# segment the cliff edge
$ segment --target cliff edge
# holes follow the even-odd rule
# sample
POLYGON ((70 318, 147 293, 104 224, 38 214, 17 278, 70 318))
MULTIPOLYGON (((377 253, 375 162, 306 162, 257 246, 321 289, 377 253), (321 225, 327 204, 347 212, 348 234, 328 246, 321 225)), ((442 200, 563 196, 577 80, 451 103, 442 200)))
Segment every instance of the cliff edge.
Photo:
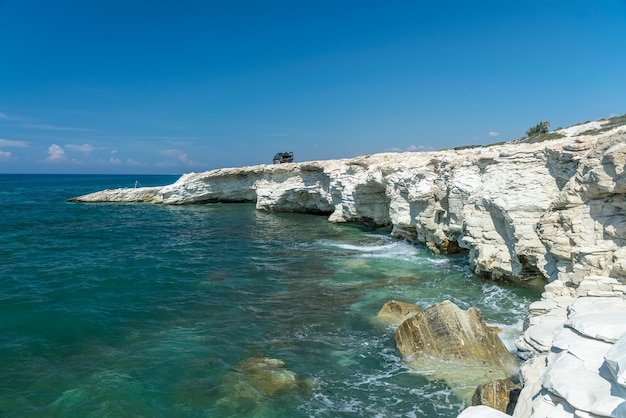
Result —
POLYGON ((174 183, 165 187, 107 190, 71 199, 80 202, 148 202, 164 204, 183 204, 217 202, 255 202, 258 210, 326 214, 330 222, 362 222, 375 226, 389 226, 394 236, 425 244, 434 251, 448 253, 467 252, 473 272, 495 279, 542 280, 547 284, 542 299, 531 306, 524 332, 517 344, 523 358, 522 375, 525 384, 515 416, 626 416, 623 370, 626 364, 626 339, 613 332, 609 338, 593 326, 598 324, 626 331, 626 318, 613 315, 626 300, 626 172, 626 116, 572 126, 529 138, 491 146, 417 153, 387 153, 349 159, 233 168, 186 174, 174 183), (591 347, 585 352, 582 341, 591 347), (593 302, 581 303, 580 298, 593 302))
POLYGON ((350 159, 233 168, 186 174, 169 186, 107 190, 71 199, 80 202, 148 202, 166 204, 193 204, 215 202, 255 202, 258 210, 327 214, 330 222, 363 222, 377 226, 390 226, 395 236, 426 244, 433 250, 448 253, 467 251, 474 272, 495 278, 526 279, 538 277, 576 285, 587 274, 618 276, 626 275, 626 219, 623 214, 626 185, 624 162, 626 155, 626 125, 615 124, 609 119, 557 130, 549 134, 492 146, 431 152, 378 154, 350 159))

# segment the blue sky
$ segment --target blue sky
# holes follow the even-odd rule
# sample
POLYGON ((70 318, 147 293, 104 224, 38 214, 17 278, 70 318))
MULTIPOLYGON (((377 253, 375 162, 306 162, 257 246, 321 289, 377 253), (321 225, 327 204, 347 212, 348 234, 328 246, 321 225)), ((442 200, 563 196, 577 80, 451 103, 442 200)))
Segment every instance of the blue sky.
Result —
POLYGON ((484 144, 520 138, 527 128, 543 120, 551 121, 553 128, 626 113, 626 0, 433 1, 236 1, 0 0, 0 173, 180 173, 225 167, 269 163, 277 151, 293 151, 297 161, 352 157, 380 152, 432 150, 470 144, 484 144))

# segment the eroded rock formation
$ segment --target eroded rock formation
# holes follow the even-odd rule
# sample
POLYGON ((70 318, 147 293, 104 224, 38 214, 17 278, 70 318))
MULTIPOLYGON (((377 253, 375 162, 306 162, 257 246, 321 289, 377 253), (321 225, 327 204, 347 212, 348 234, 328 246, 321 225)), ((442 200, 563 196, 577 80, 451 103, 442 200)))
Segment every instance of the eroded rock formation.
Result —
MULTIPOLYGON (((623 366, 626 362, 626 302, 621 291, 613 292, 613 297, 581 295, 577 298, 554 296, 548 288, 542 301, 533 303, 530 308, 528 326, 516 343, 525 357, 530 358, 521 366, 521 379, 525 383, 513 416, 523 418, 538 416, 571 416, 626 417, 626 385, 623 366)), ((588 289, 592 284, 583 282, 588 289)))
POLYGON ((450 301, 443 301, 411 316, 401 323, 396 332, 395 338, 398 349, 405 360, 413 369, 423 372, 429 378, 445 380, 451 388, 462 398, 469 399, 477 386, 490 381, 510 378, 516 375, 518 367, 517 361, 508 351, 498 336, 496 330, 487 326, 476 309, 462 310, 450 301))
MULTIPOLYGON (((524 332, 516 344, 525 361, 521 371, 524 386, 515 413, 517 417, 544 416, 626 416, 621 395, 626 354, 621 341, 602 341, 617 348, 607 350, 606 361, 596 349, 587 362, 571 349, 576 343, 562 347, 561 334, 573 329, 585 339, 598 340, 597 336, 579 330, 573 325, 572 312, 611 311, 612 300, 626 298, 626 124, 626 116, 586 123, 555 131, 542 137, 494 146, 423 153, 382 154, 343 160, 256 166, 187 174, 171 185, 159 188, 108 190, 72 199, 83 202, 145 202, 173 204, 250 201, 260 210, 316 213, 328 215, 331 222, 363 222, 373 225, 390 225, 393 235, 425 244, 434 251, 448 252, 467 251, 473 272, 494 278, 527 279, 539 278, 548 282, 542 300, 532 305, 524 332), (587 381, 599 382, 600 391, 592 391, 594 398, 585 397, 573 389, 587 381), (597 299, 594 306, 572 305, 580 297, 597 299), (582 366, 580 375, 561 372, 575 363, 582 366), (607 397, 614 410, 600 408, 595 400, 607 397)), ((598 314, 594 317, 610 328, 617 322, 612 316, 598 314)), ((484 414, 486 406, 468 410, 468 414, 484 414)))
POLYGON ((390 300, 383 305, 376 317, 377 321, 385 325, 399 325, 409 317, 423 311, 423 309, 417 305, 405 302, 390 300))
POLYGON ((559 130, 551 134, 555 139, 538 142, 512 142, 495 146, 433 152, 380 154, 350 159, 224 169, 186 174, 173 184, 159 188, 147 188, 107 190, 71 199, 82 202, 138 201, 167 204, 180 204, 218 202, 255 202, 258 210, 316 213, 328 215, 331 222, 365 222, 372 225, 390 225, 395 236, 424 243, 434 250, 450 253, 467 250, 474 272, 497 278, 548 278, 576 284, 588 273, 614 276, 626 274, 626 220, 624 216, 626 184, 624 165, 626 154, 626 125, 603 129, 612 124, 602 120, 559 130))

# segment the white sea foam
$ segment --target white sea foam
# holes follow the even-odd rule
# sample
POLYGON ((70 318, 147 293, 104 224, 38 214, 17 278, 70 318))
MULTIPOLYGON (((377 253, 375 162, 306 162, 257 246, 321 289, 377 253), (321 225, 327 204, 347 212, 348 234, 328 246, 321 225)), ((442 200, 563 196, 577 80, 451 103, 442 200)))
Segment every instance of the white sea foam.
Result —
POLYGON ((450 259, 448 258, 427 258, 428 262, 432 264, 439 265, 449 264, 450 263, 450 259))
MULTIPOLYGON (((393 383, 392 379, 380 378, 378 379, 369 379, 361 385, 354 388, 350 382, 346 382, 351 388, 350 392, 346 392, 344 397, 342 393, 335 392, 330 395, 324 392, 324 384, 313 396, 310 402, 301 405, 299 409, 312 416, 340 416, 347 415, 375 417, 400 417, 449 416, 449 410, 460 412, 464 406, 463 402, 458 400, 450 388, 439 388, 437 383, 427 383, 418 388, 408 388, 393 383), (385 393, 384 399, 374 399, 368 393, 374 387, 379 387, 380 391, 385 393), (417 401, 407 402, 407 395, 417 401), (351 396, 347 393, 357 393, 364 396, 351 396)), ((420 379, 416 374, 415 378, 420 379)))
POLYGON ((494 283, 487 283, 482 286, 483 295, 482 298, 482 304, 486 306, 491 310, 498 313, 518 313, 520 317, 524 314, 528 305, 529 301, 520 298, 512 293, 509 289, 499 286, 494 283))
POLYGON ((370 258, 393 259, 408 262, 417 262, 420 252, 419 248, 409 243, 402 241, 397 241, 381 245, 358 245, 329 241, 320 241, 319 243, 324 246, 338 249, 353 253, 363 258, 370 258))
POLYGON ((494 322, 490 322, 489 325, 498 327, 501 330, 499 336, 509 351, 514 354, 516 352, 515 341, 522 331, 525 312, 529 302, 514 296, 510 290, 500 287, 495 284, 490 283, 482 285, 483 294, 482 303, 490 310, 500 316, 505 315, 512 316, 517 319, 508 323, 494 322))
POLYGON ((520 320, 513 324, 489 323, 488 325, 496 327, 500 329, 499 336, 502 341, 510 353, 514 354, 518 351, 515 345, 515 341, 522 331, 524 321, 520 320))
POLYGON ((374 338, 361 344, 361 349, 365 349, 379 359, 381 367, 376 370, 368 367, 351 366, 354 372, 350 378, 342 381, 338 386, 333 380, 325 381, 324 373, 316 378, 319 384, 311 400, 302 404, 299 409, 307 415, 316 416, 340 416, 347 415, 375 417, 397 417, 450 416, 449 410, 460 411, 464 405, 455 396, 452 390, 439 381, 429 382, 425 378, 408 367, 398 354, 396 349, 389 346, 387 338, 374 338))

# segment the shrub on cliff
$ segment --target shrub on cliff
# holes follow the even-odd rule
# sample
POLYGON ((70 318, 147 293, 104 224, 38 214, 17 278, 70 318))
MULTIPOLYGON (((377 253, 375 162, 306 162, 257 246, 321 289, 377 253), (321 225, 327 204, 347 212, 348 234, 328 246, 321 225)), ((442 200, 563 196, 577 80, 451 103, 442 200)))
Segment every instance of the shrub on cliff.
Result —
POLYGON ((526 132, 526 136, 531 137, 540 134, 544 134, 548 132, 550 124, 550 122, 546 121, 545 122, 541 122, 534 126, 529 128, 526 132))

